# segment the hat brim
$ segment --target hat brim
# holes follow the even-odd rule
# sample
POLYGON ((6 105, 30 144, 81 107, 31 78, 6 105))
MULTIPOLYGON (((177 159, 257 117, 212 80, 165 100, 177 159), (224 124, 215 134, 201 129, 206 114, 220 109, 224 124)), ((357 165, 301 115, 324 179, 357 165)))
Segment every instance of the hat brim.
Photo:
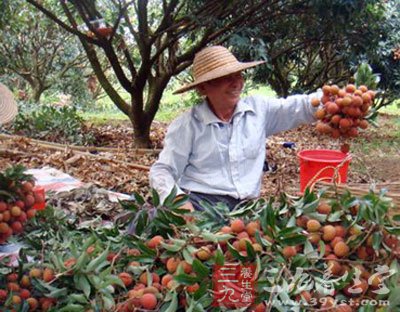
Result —
POLYGON ((173 92, 173 94, 178 94, 183 93, 190 90, 194 88, 200 84, 215 79, 241 71, 265 63, 265 61, 255 61, 251 62, 239 62, 235 64, 230 65, 215 69, 207 73, 201 77, 197 80, 184 86, 173 92))
POLYGON ((17 104, 15 103, 13 94, 12 93, 6 86, 0 83, 0 125, 6 124, 10 122, 14 119, 18 112, 17 104))

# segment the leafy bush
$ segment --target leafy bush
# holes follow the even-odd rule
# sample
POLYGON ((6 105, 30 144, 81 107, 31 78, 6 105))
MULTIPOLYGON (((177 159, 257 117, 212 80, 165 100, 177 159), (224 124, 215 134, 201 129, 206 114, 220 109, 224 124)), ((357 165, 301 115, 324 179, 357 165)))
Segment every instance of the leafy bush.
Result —
POLYGON ((76 108, 68 106, 58 107, 47 105, 41 105, 38 109, 34 110, 32 108, 32 104, 24 104, 20 106, 20 111, 13 125, 13 129, 16 133, 25 135, 39 139, 45 139, 51 141, 56 141, 59 143, 63 143, 88 144, 93 143, 94 139, 93 135, 88 133, 82 117, 79 116, 76 108))

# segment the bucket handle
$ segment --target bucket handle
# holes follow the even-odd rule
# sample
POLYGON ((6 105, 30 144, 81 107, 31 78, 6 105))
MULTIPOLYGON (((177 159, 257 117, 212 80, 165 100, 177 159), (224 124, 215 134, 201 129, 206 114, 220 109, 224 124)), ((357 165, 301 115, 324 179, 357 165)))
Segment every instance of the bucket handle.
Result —
POLYGON ((334 173, 332 179, 333 183, 336 189, 336 185, 341 183, 341 178, 339 174, 339 171, 344 165, 347 161, 351 160, 351 156, 352 155, 348 154, 347 155, 341 162, 338 166, 331 166, 325 167, 321 169, 314 175, 312 179, 310 179, 305 188, 305 189, 309 188, 311 193, 312 192, 314 188, 316 183, 327 179, 324 177, 317 179, 318 177, 324 170, 329 169, 333 169, 334 173))

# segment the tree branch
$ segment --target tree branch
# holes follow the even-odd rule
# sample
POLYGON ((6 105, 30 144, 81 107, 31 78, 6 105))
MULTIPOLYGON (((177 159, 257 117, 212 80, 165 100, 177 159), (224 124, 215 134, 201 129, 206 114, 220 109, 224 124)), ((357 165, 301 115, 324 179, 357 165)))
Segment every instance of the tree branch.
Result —
POLYGON ((128 93, 132 93, 133 90, 131 82, 126 76, 122 68, 119 60, 117 55, 116 54, 110 41, 108 41, 108 42, 104 44, 103 49, 116 75, 122 86, 128 93))
POLYGON ((140 35, 142 41, 146 43, 147 43, 149 31, 148 25, 147 10, 148 0, 139 0, 138 3, 138 11, 136 12, 138 17, 138 21, 139 37, 140 35))
POLYGON ((132 23, 131 24, 128 14, 127 16, 127 12, 124 12, 124 19, 127 26, 130 32, 131 33, 135 40, 138 44, 139 45, 140 40, 138 32, 134 30, 132 23))
MULTIPOLYGON (((29 3, 34 6, 61 27, 67 31, 78 36, 79 38, 87 41, 93 44, 98 44, 97 40, 96 40, 92 38, 72 27, 71 27, 63 22, 59 19, 51 12, 35 1, 33 0, 25 0, 29 3)), ((60 0, 61 4, 63 4, 63 0, 60 0)))
MULTIPOLYGON (((166 0, 163 0, 163 12, 164 10, 163 18, 160 23, 156 30, 154 35, 157 36, 161 33, 163 33, 165 28, 170 26, 171 24, 170 22, 172 18, 171 13, 172 15, 172 13, 179 3, 179 0, 170 0, 172 1, 168 4, 167 5, 166 0)), ((182 5, 183 7, 183 2, 182 5)))
POLYGON ((129 116, 130 110, 129 106, 116 91, 108 80, 103 71, 97 57, 94 47, 83 41, 82 44, 85 50, 89 60, 98 79, 101 85, 110 98, 112 98, 117 107, 127 115, 129 116))

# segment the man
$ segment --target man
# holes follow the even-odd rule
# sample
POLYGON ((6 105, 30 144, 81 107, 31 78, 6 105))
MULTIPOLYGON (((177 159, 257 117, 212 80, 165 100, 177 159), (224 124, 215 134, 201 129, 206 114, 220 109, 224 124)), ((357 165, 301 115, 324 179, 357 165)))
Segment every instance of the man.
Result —
POLYGON ((265 139, 270 135, 296 127, 303 123, 309 123, 315 120, 314 113, 316 109, 310 104, 312 97, 321 97, 322 94, 292 96, 285 99, 279 99, 251 96, 243 99, 239 98, 245 84, 241 72, 246 69, 264 63, 260 61, 244 63, 237 60, 232 53, 222 46, 213 46, 204 49, 196 54, 193 64, 194 82, 183 87, 174 93, 180 93, 195 89, 205 98, 203 103, 194 107, 172 122, 166 135, 164 147, 157 162, 150 169, 150 185, 158 191, 162 201, 176 187, 179 194, 187 193, 191 200, 182 208, 202 210, 200 201, 205 200, 212 204, 224 201, 231 209, 241 201, 259 196, 265 155, 265 139))
POLYGON ((18 112, 17 106, 14 100, 14 98, 12 92, 4 85, 0 83, 0 126, 9 123, 14 119, 18 112))

